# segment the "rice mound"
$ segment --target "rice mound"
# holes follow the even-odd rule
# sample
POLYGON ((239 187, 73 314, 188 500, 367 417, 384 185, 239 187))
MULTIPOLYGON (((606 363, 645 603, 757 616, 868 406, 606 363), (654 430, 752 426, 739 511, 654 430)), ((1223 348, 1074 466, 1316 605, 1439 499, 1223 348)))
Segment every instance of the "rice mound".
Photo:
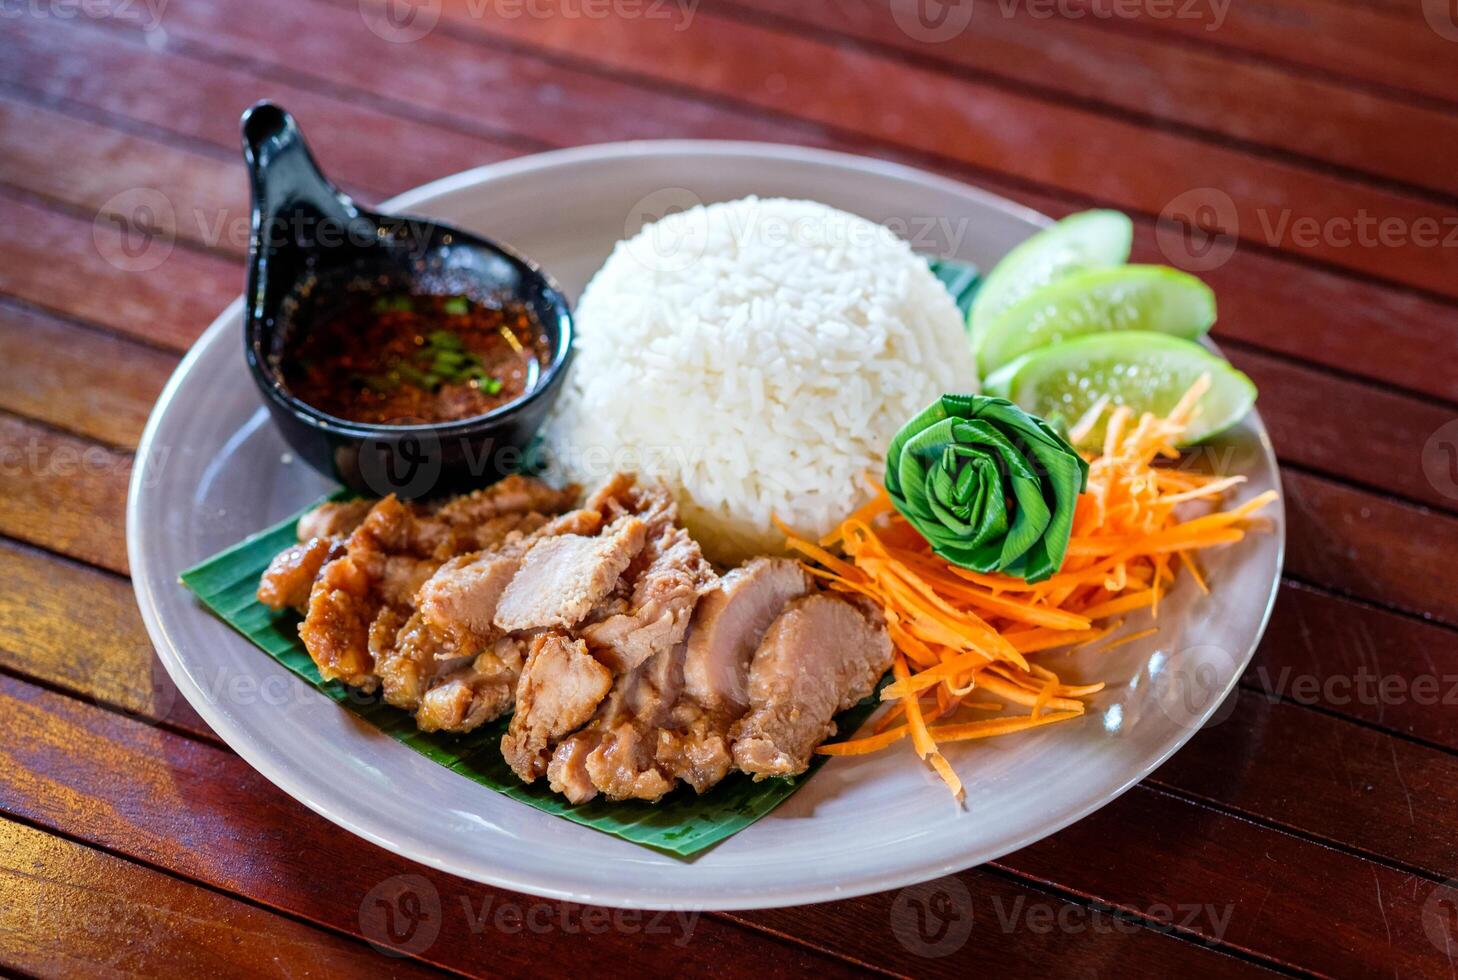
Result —
POLYGON ((810 201, 748 198, 670 214, 617 246, 587 287, 577 308, 578 354, 545 435, 553 466, 559 476, 590 485, 617 469, 664 481, 678 497, 685 524, 717 563, 730 564, 756 554, 783 554, 783 536, 771 525, 772 514, 800 532, 822 536, 869 496, 865 473, 879 479, 888 443, 903 424, 944 392, 976 392, 977 380, 960 313, 946 290, 904 240, 863 218, 810 201))

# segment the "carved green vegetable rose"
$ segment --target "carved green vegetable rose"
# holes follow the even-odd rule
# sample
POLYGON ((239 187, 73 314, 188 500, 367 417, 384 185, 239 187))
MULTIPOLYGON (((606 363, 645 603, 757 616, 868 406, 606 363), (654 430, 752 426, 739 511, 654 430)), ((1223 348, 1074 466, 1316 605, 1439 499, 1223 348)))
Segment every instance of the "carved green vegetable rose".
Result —
POLYGON ((1061 567, 1067 548, 1077 496, 1085 489, 1089 465, 1044 421, 1004 399, 980 395, 945 395, 906 424, 894 438, 888 451, 885 486, 894 505, 931 544, 936 553, 954 564, 981 572, 1001 572, 1034 582, 1048 578, 1061 567))

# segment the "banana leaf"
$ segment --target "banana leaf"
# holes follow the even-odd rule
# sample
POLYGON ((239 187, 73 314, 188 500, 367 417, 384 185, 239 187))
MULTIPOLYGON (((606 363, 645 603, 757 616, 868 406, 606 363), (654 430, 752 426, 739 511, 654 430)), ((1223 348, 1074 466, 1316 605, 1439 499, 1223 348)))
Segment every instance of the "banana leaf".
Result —
MULTIPOLYGON (((680 787, 656 804, 639 801, 612 802, 599 800, 575 806, 550 791, 543 779, 529 785, 521 782, 504 762, 498 747, 508 719, 502 719, 465 735, 420 732, 409 715, 374 698, 365 698, 336 682, 324 682, 297 635, 298 615, 274 612, 255 599, 259 578, 274 555, 295 541, 297 515, 183 572, 180 580, 202 603, 262 650, 328 698, 419 753, 473 781, 537 809, 679 858, 690 857, 756 822, 786 799, 827 760, 817 755, 804 775, 756 782, 737 771, 700 797, 687 787, 680 787)), ((877 693, 837 717, 838 740, 852 735, 879 704, 877 693)))
POLYGON ((953 298, 965 321, 969 315, 978 290, 982 283, 982 278, 976 266, 955 260, 938 258, 928 258, 928 263, 933 272, 944 285, 953 298))

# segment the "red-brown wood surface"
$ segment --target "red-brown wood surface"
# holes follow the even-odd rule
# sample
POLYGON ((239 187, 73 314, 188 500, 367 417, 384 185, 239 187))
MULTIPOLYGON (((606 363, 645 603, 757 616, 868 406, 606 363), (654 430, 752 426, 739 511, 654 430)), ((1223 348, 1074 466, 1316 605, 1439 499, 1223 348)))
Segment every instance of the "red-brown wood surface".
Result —
POLYGON ((1016 976, 1453 976, 1458 964, 1458 477, 1442 465, 1458 438, 1458 8, 1440 0, 640 0, 181 0, 0 6, 0 709, 0 972, 39 975, 628 974, 965 976, 985 967, 1016 976), (1234 695, 1174 759, 1113 804, 1046 840, 978 869, 898 892, 803 908, 661 917, 537 901, 414 865, 345 833, 279 792, 225 746, 182 698, 155 658, 126 578, 124 508, 133 455, 150 407, 183 353, 241 287, 247 196, 235 129, 241 108, 266 96, 297 113, 327 169, 369 200, 475 165, 560 146, 633 138, 715 137, 817 145, 909 163, 978 185, 1054 215, 1109 205, 1134 216, 1138 260, 1179 264, 1190 256, 1169 223, 1207 204, 1205 224, 1228 259, 1200 272, 1220 298, 1216 339, 1255 382, 1278 455, 1290 518, 1288 562, 1270 628, 1234 695), (153 219, 171 251, 146 273, 118 261, 138 188, 162 193, 171 207, 153 219), (385 4, 430 30, 405 44, 370 29, 385 4), (424 911, 429 932, 390 933, 384 910, 424 911))

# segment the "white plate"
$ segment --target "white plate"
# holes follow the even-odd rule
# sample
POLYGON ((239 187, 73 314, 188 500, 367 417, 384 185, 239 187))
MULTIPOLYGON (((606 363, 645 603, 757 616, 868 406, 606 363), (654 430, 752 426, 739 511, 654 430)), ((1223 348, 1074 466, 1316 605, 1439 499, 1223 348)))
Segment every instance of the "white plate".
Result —
MULTIPOLYGON (((177 572, 297 510, 330 487, 327 481, 293 458, 262 406, 244 364, 239 300, 222 313, 179 366, 154 410, 139 449, 128 508, 128 553, 139 604, 160 658, 187 699, 222 738, 272 782, 329 820, 397 854, 476 880, 546 897, 618 906, 675 909, 768 907, 830 900, 907 885, 994 859, 1052 833, 1115 798, 1162 763, 1215 711, 1246 665, 1265 626, 1281 567, 1285 516, 1276 508, 1274 530, 1211 557, 1206 565, 1219 588, 1205 599, 1186 581, 1161 608, 1161 632, 1090 661, 1068 654, 1059 672, 1111 682, 1084 719, 1012 738, 951 746, 948 756, 967 784, 967 808, 959 811, 940 782, 901 751, 832 761, 772 815, 691 861, 674 859, 512 802, 426 759, 329 703, 203 609, 177 582, 177 572)), ((748 143, 674 141, 593 146, 517 159, 437 181, 383 205, 448 220, 511 244, 547 267, 574 297, 618 240, 669 209, 752 194, 812 198, 889 224, 919 248, 988 266, 1047 219, 976 189, 905 167, 835 153, 748 143)), ((1218 447, 1222 463, 1251 477, 1242 497, 1279 485, 1274 459, 1259 419, 1253 416, 1218 447)))

